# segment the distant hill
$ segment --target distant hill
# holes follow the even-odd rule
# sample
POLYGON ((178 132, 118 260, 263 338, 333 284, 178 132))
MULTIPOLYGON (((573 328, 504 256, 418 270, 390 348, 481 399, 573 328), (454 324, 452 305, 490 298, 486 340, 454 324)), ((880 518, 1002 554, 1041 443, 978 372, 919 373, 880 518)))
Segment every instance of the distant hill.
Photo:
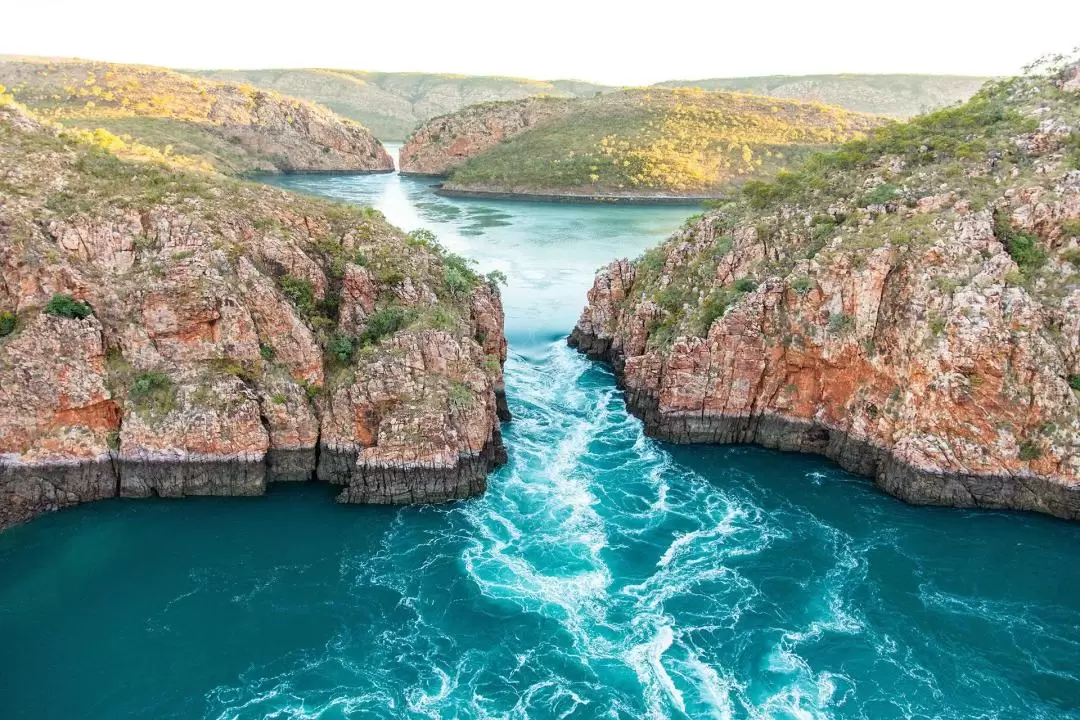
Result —
POLYGON ((0 84, 41 118, 59 122, 68 127, 113 134, 112 146, 133 141, 164 153, 188 157, 193 163, 228 174, 263 172, 392 171, 393 161, 368 129, 319 105, 246 84, 224 83, 193 77, 164 68, 71 59, 20 57, 0 57, 0 84))
POLYGON ((257 70, 184 70, 189 74, 215 80, 247 83, 319 103, 368 127, 383 141, 404 140, 414 128, 430 118, 455 111, 469 105, 498 100, 513 100, 538 95, 562 97, 587 97, 613 88, 572 80, 542 81, 507 77, 417 73, 392 73, 326 69, 261 69, 257 70))
MULTIPOLYGON (((380 140, 403 141, 415 128, 430 119, 475 104, 519 99, 537 95, 585 98, 619 89, 614 87, 573 80, 542 81, 510 77, 417 73, 399 73, 325 69, 263 69, 255 70, 186 70, 182 72, 210 79, 246 83, 317 102, 370 128, 380 140)), ((657 84, 661 87, 694 87, 710 90, 731 90, 791 99, 818 101, 856 111, 903 118, 968 99, 988 79, 979 77, 922 75, 840 75, 748 77, 674 81, 657 84)))
POLYGON ((790 99, 817 101, 857 111, 905 118, 967 100, 990 78, 982 77, 942 75, 889 74, 840 74, 795 76, 786 75, 734 78, 720 78, 680 81, 670 81, 658 84, 663 87, 693 87, 711 90, 730 90, 790 99))
MULTIPOLYGON (((433 119, 414 134, 402 150, 403 170, 411 170, 405 160, 442 155, 451 171, 443 192, 617 198, 717 196, 736 183, 776 172, 808 152, 845 141, 884 123, 885 119, 830 106, 743 94, 689 89, 643 88, 618 91, 587 99, 543 101, 554 106, 534 109, 520 107, 535 100, 488 104, 466 108, 448 117, 433 119), (476 148, 462 163, 455 149, 476 148), (435 146, 430 154, 423 145, 435 146), (497 142, 485 142, 492 135, 497 142)), ((437 170, 433 163, 414 169, 428 173, 437 170)))

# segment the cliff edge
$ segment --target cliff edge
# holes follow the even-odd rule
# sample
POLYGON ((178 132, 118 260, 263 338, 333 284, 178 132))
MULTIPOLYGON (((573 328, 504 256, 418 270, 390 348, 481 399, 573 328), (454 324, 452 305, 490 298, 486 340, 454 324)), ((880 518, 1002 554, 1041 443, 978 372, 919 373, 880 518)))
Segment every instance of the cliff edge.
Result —
POLYGON ((149 147, 114 143, 43 122, 0 95, 0 439, 0 528, 70 505, 113 496, 260 495, 269 481, 318 479, 343 486, 340 501, 376 503, 438 502, 483 493, 487 473, 505 460, 498 424, 507 417, 501 379, 506 349, 498 287, 422 231, 405 235, 372 209, 334 204, 183 167, 149 147))
POLYGON ((989 85, 967 104, 874 131, 869 138, 811 158, 801 167, 770 182, 747 183, 740 199, 710 211, 634 262, 616 261, 599 273, 569 342, 592 357, 610 360, 626 391, 626 401, 652 435, 671 442, 747 443, 825 455, 851 471, 873 477, 880 488, 911 503, 1032 510, 1070 519, 1080 519, 1080 78, 1074 67, 1043 67, 1041 73, 989 85))

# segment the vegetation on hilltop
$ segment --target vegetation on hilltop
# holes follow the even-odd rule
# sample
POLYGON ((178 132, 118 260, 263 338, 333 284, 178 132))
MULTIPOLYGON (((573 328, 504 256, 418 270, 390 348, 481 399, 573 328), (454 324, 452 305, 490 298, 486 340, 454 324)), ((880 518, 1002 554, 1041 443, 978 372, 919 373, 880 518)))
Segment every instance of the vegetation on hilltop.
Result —
MULTIPOLYGON (((396 73, 330 69, 261 69, 257 70, 189 70, 183 72, 211 79, 251 84, 317 102, 370 127, 379 138, 390 141, 404 140, 419 124, 470 105, 491 101, 514 100, 539 94, 567 98, 587 98, 619 88, 572 80, 541 81, 517 78, 420 73, 396 73)), ((737 91, 796 100, 818 101, 855 111, 904 117, 966 100, 985 82, 985 78, 925 75, 839 75, 749 77, 664 82, 657 86, 737 91)))
POLYGON ((517 192, 561 192, 622 195, 647 194, 715 194, 731 183, 771 173, 792 163, 811 149, 848 140, 880 123, 876 118, 818 104, 789 102, 747 95, 687 89, 633 89, 573 102, 570 111, 513 137, 472 158, 453 172, 447 187, 454 190, 495 189, 517 192))
MULTIPOLYGON (((1059 70, 1043 71, 988 84, 967 103, 878 128, 832 151, 813 153, 800 164, 771 178, 746 181, 739 197, 691 220, 685 232, 716 237, 692 258, 674 265, 675 278, 664 276, 673 249, 683 238, 646 252, 639 260, 635 292, 643 292, 661 307, 650 341, 663 346, 679 335, 704 336, 714 320, 767 277, 787 276, 797 294, 813 288, 812 278, 791 275, 810 258, 821 262, 846 252, 862 263, 877 248, 890 247, 915 257, 940 240, 944 229, 969 212, 991 212, 994 232, 1019 269, 1008 281, 1038 294, 1052 305, 1080 286, 1080 222, 1050 223, 1039 232, 1015 227, 1009 208, 1010 188, 1043 185, 1057 172, 1080 169, 1080 102, 1075 91, 1063 90, 1059 70), (760 242, 784 249, 764 256, 722 288, 712 286, 732 244, 732 233, 749 224, 760 242), (941 213, 925 211, 941 205, 941 213)), ((1051 189, 1044 198, 1058 198, 1058 191, 1051 189)), ((941 280, 944 285, 955 287, 954 280, 941 280)))
POLYGON ((612 88, 575 80, 540 81, 521 78, 424 73, 395 73, 313 68, 305 69, 214 70, 185 70, 186 73, 215 80, 246 83, 317 102, 368 127, 381 139, 387 141, 404 140, 415 127, 431 118, 482 102, 519 99, 537 95, 561 97, 589 97, 612 88))
POLYGON ((945 75, 893 74, 836 74, 797 76, 785 75, 735 78, 717 78, 683 81, 669 81, 658 84, 664 87, 683 87, 743 92, 795 100, 817 101, 855 111, 905 118, 967 100, 990 79, 983 77, 945 75))
MULTIPOLYGON (((104 130, 124 142, 134 141, 167 155, 188 157, 193 163, 231 174, 296 170, 362 169, 367 154, 382 152, 375 140, 360 126, 308 102, 287 97, 249 85, 229 84, 194 78, 165 68, 65 59, 11 58, 0 61, 0 83, 20 102, 33 110, 38 117, 89 131, 104 130), (369 147, 363 147, 366 135, 369 147)), ((373 170, 379 159, 372 156, 373 170)))

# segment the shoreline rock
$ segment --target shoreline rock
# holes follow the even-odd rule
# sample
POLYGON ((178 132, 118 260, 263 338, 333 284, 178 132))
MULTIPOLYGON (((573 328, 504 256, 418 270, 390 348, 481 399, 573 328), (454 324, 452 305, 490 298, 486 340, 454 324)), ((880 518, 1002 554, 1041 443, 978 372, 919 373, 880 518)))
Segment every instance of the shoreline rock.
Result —
POLYGON ((583 333, 575 328, 567 343, 591 359, 611 366, 623 391, 627 409, 643 423, 646 435, 671 444, 751 445, 774 450, 822 456, 834 462, 845 471, 871 479, 877 489, 910 504, 979 509, 1033 511, 1068 520, 1080 520, 1080 486, 1058 483, 1031 473, 1024 475, 1004 475, 946 472, 930 467, 918 467, 896 457, 888 448, 854 436, 842 428, 801 418, 766 412, 750 415, 703 415, 699 413, 662 413, 657 397, 647 392, 627 389, 619 358, 610 353, 610 340, 583 333))
POLYGON ((421 463, 363 465, 356 453, 337 452, 324 447, 293 450, 272 449, 258 459, 242 458, 142 461, 127 461, 111 458, 65 463, 24 464, 0 457, 0 531, 44 514, 94 501, 119 498, 253 497, 263 495, 271 483, 316 483, 344 486, 336 501, 343 503, 411 505, 451 502, 485 493, 488 475, 508 460, 499 431, 478 453, 461 455, 455 464, 443 466, 421 463))
POLYGON ((268 483, 320 480, 345 484, 342 502, 443 502, 484 492, 487 473, 505 461, 499 423, 509 419, 503 376, 506 348, 502 303, 494 280, 478 275, 428 233, 404 234, 375 211, 154 163, 127 162, 79 136, 71 137, 9 103, 0 105, 0 175, 15 179, 27 192, 0 198, 0 529, 44 512, 108 497, 260 496, 268 483), (105 168, 91 175, 81 169, 88 156, 105 168))
POLYGON ((852 472, 872 477, 879 488, 911 503, 1024 510, 1080 520, 1080 188, 1078 100, 1070 72, 1052 69, 988 86, 972 103, 881 130, 772 181, 747 185, 742 196, 701 215, 633 262, 619 259, 599 271, 569 343, 591 357, 609 361, 626 393, 627 408, 643 419, 648 434, 676 443, 748 443, 827 456, 852 472), (981 128, 977 148, 965 146, 975 125, 981 128))
POLYGON ((521 192, 502 190, 480 189, 471 189, 448 187, 444 184, 435 187, 435 194, 447 197, 553 203, 582 204, 666 205, 683 205, 692 207, 697 206, 704 202, 718 200, 720 196, 640 195, 589 194, 569 192, 521 192))

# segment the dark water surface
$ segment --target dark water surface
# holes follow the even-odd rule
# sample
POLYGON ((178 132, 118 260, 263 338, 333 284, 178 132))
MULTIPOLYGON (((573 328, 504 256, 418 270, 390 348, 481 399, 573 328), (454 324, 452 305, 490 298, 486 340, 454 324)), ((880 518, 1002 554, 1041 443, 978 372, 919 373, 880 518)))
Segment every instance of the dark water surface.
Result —
POLYGON ((279 185, 375 205, 403 228, 431 227, 449 247, 507 273, 508 393, 515 420, 505 428, 511 462, 492 477, 486 497, 449 506, 402 509, 337 506, 326 486, 275 486, 263 499, 111 500, 44 517, 0 535, 0 718, 1047 718, 1080 717, 1080 526, 1031 515, 906 507, 825 461, 750 448, 670 447, 643 438, 639 423, 628 416, 609 372, 566 349, 561 339, 575 320, 595 267, 653 244, 681 223, 689 209, 500 203, 439 199, 420 181, 385 175, 364 177, 301 176, 279 179, 279 185))

